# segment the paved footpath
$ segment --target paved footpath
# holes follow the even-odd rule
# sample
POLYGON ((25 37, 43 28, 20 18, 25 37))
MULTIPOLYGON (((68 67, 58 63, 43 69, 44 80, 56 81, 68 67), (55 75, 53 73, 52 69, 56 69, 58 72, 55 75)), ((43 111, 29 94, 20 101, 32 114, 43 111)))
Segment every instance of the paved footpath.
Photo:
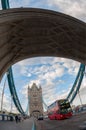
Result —
POLYGON ((14 121, 0 121, 0 130, 32 130, 33 120, 34 119, 31 118, 27 119, 22 122, 17 123, 14 121))

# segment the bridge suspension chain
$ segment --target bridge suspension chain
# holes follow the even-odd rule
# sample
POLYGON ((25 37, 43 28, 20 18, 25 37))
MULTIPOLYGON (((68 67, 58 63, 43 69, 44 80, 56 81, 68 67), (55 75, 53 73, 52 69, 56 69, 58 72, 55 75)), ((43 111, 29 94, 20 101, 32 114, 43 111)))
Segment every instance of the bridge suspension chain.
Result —
POLYGON ((20 113, 25 114, 25 113, 22 108, 19 100, 17 94, 15 87, 14 81, 13 78, 12 70, 11 66, 8 70, 8 74, 7 75, 9 87, 11 95, 13 98, 14 103, 20 113))
POLYGON ((84 74, 85 70, 85 65, 83 64, 81 64, 76 78, 72 88, 71 88, 70 92, 67 97, 67 98, 70 102, 71 103, 72 103, 78 92, 80 88, 84 74))

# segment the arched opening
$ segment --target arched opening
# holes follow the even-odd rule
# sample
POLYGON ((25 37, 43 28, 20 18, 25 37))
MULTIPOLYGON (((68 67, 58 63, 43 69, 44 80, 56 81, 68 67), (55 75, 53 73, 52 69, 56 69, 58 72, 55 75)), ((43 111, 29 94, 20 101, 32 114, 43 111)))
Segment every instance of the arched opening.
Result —
POLYGON ((34 111, 33 110, 30 116, 32 116, 38 118, 39 116, 40 114, 41 116, 41 112, 37 110, 34 111))
POLYGON ((0 50, 1 54, 0 59, 0 74, 2 78, 2 76, 10 66, 17 62, 26 58, 41 56, 52 56, 68 58, 73 59, 82 63, 86 64, 86 55, 85 57, 86 51, 86 45, 85 47, 86 39, 85 35, 86 33, 86 28, 85 23, 79 20, 64 14, 53 11, 48 10, 29 8, 31 9, 25 8, 18 8, 20 9, 16 9, 2 10, 1 13, 2 17, 0 19, 1 19, 0 24, 1 24, 0 28, 2 37, 0 38, 1 40, 0 50))
MULTIPOLYGON (((12 29, 8 38, 7 39, 8 34, 6 32, 6 37, 5 42, 9 42, 9 45, 5 46, 5 44, 4 45, 2 41, 1 45, 2 47, 4 46, 6 47, 1 49, 1 52, 5 51, 6 52, 1 55, 1 63, 2 65, 0 71, 1 69, 1 78, 2 76, 8 68, 10 66, 19 61, 28 57, 41 56, 57 56, 57 54, 60 58, 63 54, 66 58, 74 59, 81 62, 86 64, 86 58, 84 55, 86 48, 83 48, 86 42, 85 33, 86 35, 86 30, 85 25, 83 22, 75 20, 74 18, 74 21, 71 17, 71 21, 66 15, 65 19, 61 20, 62 16, 56 19, 57 13, 54 14, 54 16, 52 11, 50 11, 48 12, 40 10, 39 12, 38 10, 38 15, 35 19, 35 22, 32 22, 34 18, 34 13, 29 21, 30 20, 31 24, 29 23, 30 26, 35 28, 32 31, 32 32, 29 32, 29 36, 31 35, 34 39, 34 40, 30 39, 27 39, 28 36, 26 34, 24 35, 24 31, 27 22, 25 21, 24 20, 27 15, 28 14, 22 15, 17 19, 18 20, 10 19, 13 21, 13 25, 12 23, 9 23, 9 19, 5 19, 5 21, 3 20, 4 23, 7 22, 6 27, 7 30, 6 31, 11 28, 11 30, 13 26, 13 32, 12 29), (44 18, 50 23, 48 24, 47 22, 45 25, 43 19, 39 20, 42 22, 41 23, 40 25, 37 25, 39 19, 44 15, 44 18), (51 16, 52 16, 53 16, 53 20, 55 20, 55 22, 53 23, 48 21, 52 21, 52 20, 51 16), (40 31, 40 29, 37 31, 38 27, 40 27, 41 24, 41 26, 43 30, 40 31), (51 25, 54 25, 48 33, 48 31, 51 25), (27 41, 31 41, 30 42, 29 46, 27 46, 27 41), (38 32, 36 36, 38 37, 34 37, 36 33, 32 33, 34 32, 38 32), (48 28, 46 31, 46 24, 47 24, 48 28), (20 27, 23 22, 24 26, 20 27), (16 30, 17 34, 15 33, 15 29, 17 29, 19 30, 16 30), (66 21, 66 23, 65 22, 59 23, 62 21, 66 21), (61 26, 61 28, 60 29, 57 25, 61 26), (19 23, 19 28, 17 28, 17 26, 19 23), (76 34, 77 37, 76 38, 74 34, 76 34), (32 45, 36 45, 35 44, 37 45, 33 47, 32 45), (23 35, 25 39, 22 38, 23 35), (30 45, 30 50, 28 49, 29 47, 30 45), (41 36, 38 34, 41 33, 41 36), (47 36, 45 39, 45 35, 47 36), (72 24, 72 25, 70 24, 71 22, 72 24), (73 34, 73 35, 70 34, 74 33, 73 34), (64 25, 65 23, 65 26, 62 25, 64 25), (85 39, 84 41, 82 40, 85 39), (70 44, 65 44, 68 43, 70 44), (73 49, 76 48, 75 50, 73 49), (48 15, 52 15, 50 16, 48 15), (76 30, 75 28, 76 26, 76 30), (66 27, 66 31, 65 29, 66 27), (59 29, 59 33, 58 31, 59 29), (51 36, 51 40, 50 38, 51 36), (41 41, 40 39, 41 37, 41 41), (33 41, 35 40, 35 42, 33 41), (65 49, 66 47, 66 51, 65 49), (7 62, 6 60, 7 58, 7 62), (79 29, 81 30, 78 30, 79 29), (11 34, 12 33, 12 36, 11 34), (11 44, 12 43, 14 44, 11 44), (15 44, 16 43, 18 44, 15 44), (28 53, 29 52, 31 53, 28 53)), ((4 27, 2 27, 2 30, 4 30, 4 27)), ((33 10, 32 10, 31 13, 35 11, 33 10)), ((21 11, 19 12, 22 12, 22 8, 21 11)), ((16 11, 17 15, 19 15, 18 14, 16 11)), ((61 14, 57 15, 60 16, 60 15, 61 14)), ((9 10, 8 13, 10 12, 9 10)), ((27 30, 28 32, 28 27, 27 30)), ((26 12, 28 12, 27 10, 26 12)), ((29 38, 31 38, 30 36, 29 38)))

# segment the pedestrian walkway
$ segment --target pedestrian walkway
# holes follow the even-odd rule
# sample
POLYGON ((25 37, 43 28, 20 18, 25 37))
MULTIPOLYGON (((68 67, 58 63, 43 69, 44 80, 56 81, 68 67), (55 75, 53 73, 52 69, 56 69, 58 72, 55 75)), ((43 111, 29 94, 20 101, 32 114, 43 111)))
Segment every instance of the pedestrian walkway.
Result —
POLYGON ((33 118, 28 118, 30 119, 27 119, 22 122, 16 123, 16 121, 0 121, 0 130, 32 130, 33 120, 33 118))

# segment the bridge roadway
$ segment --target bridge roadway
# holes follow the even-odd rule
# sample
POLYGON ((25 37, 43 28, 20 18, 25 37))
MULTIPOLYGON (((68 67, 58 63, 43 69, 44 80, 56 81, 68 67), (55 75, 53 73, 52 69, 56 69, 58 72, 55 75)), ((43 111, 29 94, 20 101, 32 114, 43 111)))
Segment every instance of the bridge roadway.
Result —
MULTIPOLYGON (((36 124, 36 128, 38 128, 35 130, 80 130, 80 126, 82 125, 85 120, 86 122, 86 112, 82 113, 80 113, 76 115, 75 114, 72 118, 63 120, 54 120, 44 119, 43 121, 41 120, 37 121, 39 120, 35 120, 36 124)), ((22 122, 17 123, 14 121, 0 121, 0 130, 32 130, 33 122, 33 118, 28 118, 30 119, 27 119, 22 122)))
POLYGON ((28 118, 30 119, 27 119, 22 122, 17 123, 14 121, 0 121, 0 130, 32 130, 33 120, 33 118, 28 118))
POLYGON ((81 129, 80 126, 84 123, 82 122, 86 121, 86 112, 84 113, 79 113, 78 115, 74 115, 72 118, 63 120, 54 120, 44 119, 44 121, 40 120, 36 122, 39 124, 40 130, 80 130, 81 129))

